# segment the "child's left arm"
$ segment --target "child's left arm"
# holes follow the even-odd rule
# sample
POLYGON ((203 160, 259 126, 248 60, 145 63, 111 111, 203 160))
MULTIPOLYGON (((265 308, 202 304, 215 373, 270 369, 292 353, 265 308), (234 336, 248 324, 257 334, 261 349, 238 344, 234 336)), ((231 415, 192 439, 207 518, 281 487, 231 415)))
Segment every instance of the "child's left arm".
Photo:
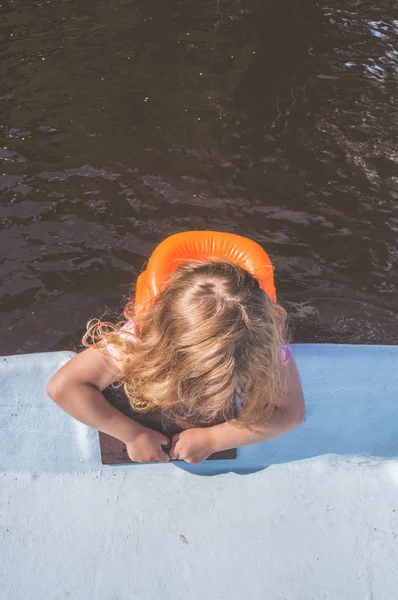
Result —
POLYGON ((299 374, 294 360, 292 356, 286 366, 289 370, 289 387, 286 393, 281 407, 277 409, 269 420, 263 425, 259 425, 255 430, 237 426, 232 422, 228 422, 208 428, 199 428, 189 429, 173 437, 173 444, 170 454, 171 458, 178 458, 190 463, 199 463, 206 459, 212 453, 233 448, 250 445, 265 441, 286 433, 302 424, 305 414, 304 398, 299 374))

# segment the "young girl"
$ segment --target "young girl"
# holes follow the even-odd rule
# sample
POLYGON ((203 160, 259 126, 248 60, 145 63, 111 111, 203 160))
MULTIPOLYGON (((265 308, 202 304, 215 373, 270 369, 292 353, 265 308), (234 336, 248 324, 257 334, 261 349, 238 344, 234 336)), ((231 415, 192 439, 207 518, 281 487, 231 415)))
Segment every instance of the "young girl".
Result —
POLYGON ((135 462, 166 462, 174 458, 198 464, 215 452, 265 441, 289 431, 301 424, 304 417, 304 400, 298 371, 286 342, 286 312, 276 302, 272 265, 264 250, 254 242, 236 235, 211 232, 187 232, 169 237, 154 251, 145 272, 138 278, 135 303, 130 302, 125 310, 126 322, 120 327, 99 322, 90 325, 83 341, 88 348, 61 368, 48 383, 47 393, 56 403, 78 420, 125 442, 130 459, 135 462), (121 381, 134 411, 160 410, 187 429, 173 437, 170 452, 165 451, 170 442, 167 437, 134 421, 111 406, 101 392, 112 383, 121 381))

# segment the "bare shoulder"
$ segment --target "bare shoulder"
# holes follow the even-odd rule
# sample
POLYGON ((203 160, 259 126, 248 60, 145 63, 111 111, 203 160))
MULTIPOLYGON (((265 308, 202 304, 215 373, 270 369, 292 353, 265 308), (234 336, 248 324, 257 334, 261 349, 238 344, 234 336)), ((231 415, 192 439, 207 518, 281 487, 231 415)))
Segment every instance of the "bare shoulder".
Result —
POLYGON ((52 389, 66 386, 71 383, 76 384, 91 384, 101 391, 107 387, 112 383, 120 379, 120 371, 117 362, 109 355, 97 349, 89 348, 74 357, 68 362, 53 376, 48 385, 48 388, 52 389))
POLYGON ((291 356, 286 366, 288 370, 288 384, 283 403, 286 409, 287 409, 296 415, 299 419, 303 420, 305 413, 305 404, 303 390, 299 372, 293 356, 291 356))
POLYGON ((289 374, 289 378, 291 381, 291 383, 295 383, 299 382, 301 386, 301 384, 300 375, 294 358, 291 354, 286 366, 288 368, 289 374))

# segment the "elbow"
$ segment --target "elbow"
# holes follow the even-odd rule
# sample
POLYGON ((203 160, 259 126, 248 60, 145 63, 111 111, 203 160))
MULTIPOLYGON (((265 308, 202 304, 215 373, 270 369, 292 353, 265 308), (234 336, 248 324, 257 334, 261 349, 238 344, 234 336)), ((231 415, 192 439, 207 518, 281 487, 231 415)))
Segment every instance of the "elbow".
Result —
POLYGON ((297 421, 297 426, 299 426, 303 424, 305 420, 306 413, 305 406, 304 397, 302 397, 302 402, 301 402, 299 410, 298 409, 296 417, 297 421))
POLYGON ((63 386, 62 377, 61 379, 57 372, 49 381, 46 386, 46 393, 50 399, 54 401, 55 403, 59 404, 62 393, 63 386))
POLYGON ((293 416, 293 415, 286 419, 284 426, 281 427, 281 433, 284 434, 288 433, 298 428, 303 424, 305 416, 304 414, 297 414, 293 416))
POLYGON ((53 376, 48 382, 46 386, 46 393, 49 398, 54 401, 55 401, 57 393, 57 387, 53 376))
POLYGON ((305 410, 304 410, 298 415, 297 415, 294 421, 294 428, 298 428, 299 427, 304 423, 305 419, 305 410))
POLYGON ((297 428, 301 426, 304 423, 305 419, 305 407, 304 403, 303 403, 299 410, 296 411, 294 415, 292 415, 291 420, 291 425, 290 429, 292 430, 297 428))
POLYGON ((273 437, 288 433, 298 428, 304 423, 305 417, 305 407, 303 403, 303 406, 293 411, 291 410, 283 410, 279 412, 277 421, 272 424, 269 422, 265 424, 261 429, 258 429, 259 432, 264 432, 264 439, 267 440, 273 437))
POLYGON ((298 407, 287 409, 283 414, 280 424, 281 429, 281 433, 287 433, 296 429, 302 425, 305 419, 305 406, 302 402, 298 407))

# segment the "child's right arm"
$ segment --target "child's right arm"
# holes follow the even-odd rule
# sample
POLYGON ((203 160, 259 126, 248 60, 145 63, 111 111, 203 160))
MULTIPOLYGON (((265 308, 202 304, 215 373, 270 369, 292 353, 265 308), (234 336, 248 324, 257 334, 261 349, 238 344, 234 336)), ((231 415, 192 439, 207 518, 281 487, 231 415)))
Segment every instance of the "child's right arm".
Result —
POLYGON ((117 438, 125 443, 131 460, 138 462, 151 462, 155 461, 166 462, 170 459, 166 453, 161 446, 170 443, 167 437, 153 430, 143 426, 123 414, 108 403, 101 392, 112 383, 120 379, 119 369, 115 360, 105 355, 98 350, 89 348, 75 357, 63 366, 51 379, 47 385, 46 391, 50 398, 56 402, 63 410, 79 421, 117 438))

